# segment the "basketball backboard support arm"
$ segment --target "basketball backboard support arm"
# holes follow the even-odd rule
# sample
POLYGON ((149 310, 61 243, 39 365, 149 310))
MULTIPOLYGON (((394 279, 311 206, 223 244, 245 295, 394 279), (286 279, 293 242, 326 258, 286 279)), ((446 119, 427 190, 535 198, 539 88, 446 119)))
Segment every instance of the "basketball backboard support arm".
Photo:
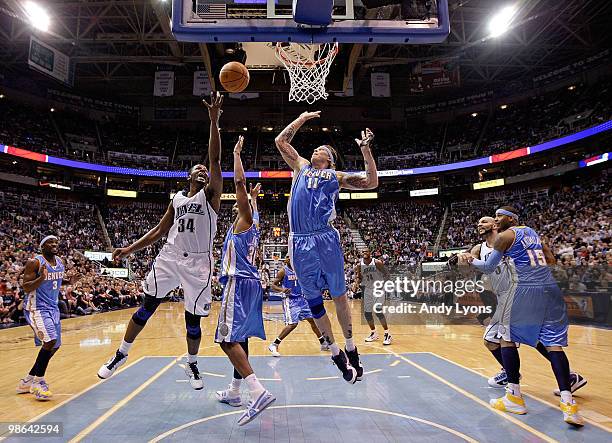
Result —
POLYGON ((333 15, 333 24, 323 29, 304 28, 294 22, 291 15, 276 12, 278 0, 260 0, 262 10, 250 9, 256 13, 248 15, 233 12, 232 6, 237 9, 240 5, 216 0, 173 0, 172 31, 178 41, 207 43, 228 42, 280 42, 313 43, 335 42, 344 43, 398 43, 419 44, 440 43, 446 39, 450 31, 448 0, 438 0, 436 16, 428 19, 403 19, 389 20, 355 19, 354 0, 342 1, 344 12, 333 15))

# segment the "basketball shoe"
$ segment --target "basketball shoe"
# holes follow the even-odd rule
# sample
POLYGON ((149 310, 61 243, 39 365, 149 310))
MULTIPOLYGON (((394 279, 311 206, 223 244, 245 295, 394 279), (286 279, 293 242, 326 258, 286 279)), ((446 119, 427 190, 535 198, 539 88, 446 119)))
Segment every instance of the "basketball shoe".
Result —
POLYGON ((379 339, 379 335, 378 334, 375 330, 370 332, 369 336, 365 338, 365 342, 371 342, 375 341, 379 339))
POLYGON ((116 370, 126 362, 128 356, 124 354, 117 350, 115 355, 109 359, 106 363, 101 366, 97 373, 98 377, 102 379, 106 379, 112 376, 116 370))
POLYGON ((279 351, 278 350, 278 345, 274 344, 276 343, 271 343, 268 347, 268 349, 274 357, 280 357, 281 355, 279 351))
POLYGON ((35 397, 38 401, 46 401, 51 399, 52 395, 48 385, 44 379, 41 379, 37 381, 33 381, 31 386, 30 391, 35 397))
POLYGON ((384 334, 384 339, 382 344, 385 345, 389 345, 392 343, 393 339, 389 332, 384 334))
POLYGON ((189 379, 191 386, 194 390, 201 390, 204 386, 203 381, 200 376, 199 370, 197 366, 197 362, 186 362, 188 363, 184 366, 185 372, 189 379))
POLYGON ((16 388, 16 392, 17 394, 30 393, 30 391, 33 381, 34 377, 32 375, 28 375, 24 378, 20 379, 20 380, 16 388))
POLYGON ((257 399, 252 399, 248 404, 247 408, 243 414, 238 421, 238 425, 242 426, 248 423, 254 419, 277 399, 268 391, 264 390, 257 399))
POLYGON ((231 389, 233 387, 230 385, 228 389, 220 391, 216 391, 216 397, 219 402, 227 404, 234 407, 238 407, 242 405, 241 395, 239 391, 237 392, 231 389))
POLYGON ((565 422, 572 425, 579 427, 584 426, 584 421, 583 417, 579 414, 578 407, 577 403, 572 399, 571 403, 560 402, 560 408, 563 413, 563 417, 565 422))
MULTIPOLYGON (((587 380, 579 374, 575 372, 571 372, 570 375, 570 384, 571 382, 570 389, 571 393, 573 393, 579 389, 587 384, 587 380)), ((553 391, 554 395, 559 396, 560 396, 560 392, 558 388, 553 391)))
POLYGON ((512 394, 509 388, 506 388, 506 392, 504 396, 500 398, 490 400, 490 405, 495 409, 502 411, 520 415, 523 415, 527 413, 527 411, 524 400, 521 396, 516 396, 512 394))

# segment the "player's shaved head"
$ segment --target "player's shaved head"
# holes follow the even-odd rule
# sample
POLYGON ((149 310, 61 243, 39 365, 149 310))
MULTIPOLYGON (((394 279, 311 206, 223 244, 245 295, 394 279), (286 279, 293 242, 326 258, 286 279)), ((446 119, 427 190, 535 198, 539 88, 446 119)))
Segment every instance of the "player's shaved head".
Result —
POLYGON ((488 234, 496 229, 496 223, 494 218, 489 216, 484 216, 479 219, 477 226, 477 231, 479 235, 483 236, 487 236, 488 234))

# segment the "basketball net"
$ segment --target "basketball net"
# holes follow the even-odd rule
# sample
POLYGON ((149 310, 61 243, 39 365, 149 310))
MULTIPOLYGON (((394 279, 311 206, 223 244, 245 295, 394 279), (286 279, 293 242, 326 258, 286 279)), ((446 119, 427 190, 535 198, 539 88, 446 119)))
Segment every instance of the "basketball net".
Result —
POLYGON ((313 44, 276 43, 275 54, 277 59, 281 61, 289 73, 290 77, 290 85, 289 100, 299 102, 306 101, 309 105, 320 99, 327 99, 328 95, 325 89, 325 84, 332 63, 338 52, 338 43, 313 44))

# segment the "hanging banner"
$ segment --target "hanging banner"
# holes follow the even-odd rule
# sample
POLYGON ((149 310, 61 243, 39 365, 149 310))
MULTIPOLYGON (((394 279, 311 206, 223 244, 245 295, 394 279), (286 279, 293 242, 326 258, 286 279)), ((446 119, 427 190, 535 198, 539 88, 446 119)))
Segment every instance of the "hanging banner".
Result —
POLYGON ((210 80, 206 71, 195 71, 193 78, 193 95, 195 96, 202 97, 210 95, 212 89, 211 85, 210 80))
POLYGON ((417 63, 412 70, 408 80, 409 89, 410 93, 421 93, 433 89, 448 87, 455 87, 460 85, 460 75, 459 64, 452 60, 443 59, 429 62, 417 63))
POLYGON ((371 75, 371 91, 372 97, 391 97, 390 80, 390 73, 374 72, 371 75))
POLYGON ((32 68, 55 79, 68 86, 72 86, 74 81, 74 69, 70 62, 70 58, 65 54, 54 48, 42 41, 34 37, 30 37, 30 42, 28 58, 28 65, 32 68))
POLYGON ((162 97, 173 96, 174 94, 174 72, 170 71, 157 71, 155 74, 154 92, 154 96, 162 97))

